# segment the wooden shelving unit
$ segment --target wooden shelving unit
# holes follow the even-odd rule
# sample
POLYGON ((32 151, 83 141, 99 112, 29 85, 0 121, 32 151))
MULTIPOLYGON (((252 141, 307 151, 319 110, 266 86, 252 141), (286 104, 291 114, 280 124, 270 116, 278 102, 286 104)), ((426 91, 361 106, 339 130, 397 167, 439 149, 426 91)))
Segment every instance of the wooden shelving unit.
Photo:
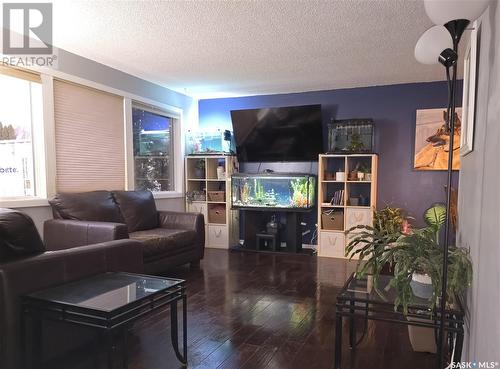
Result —
POLYGON ((378 156, 374 154, 358 154, 346 155, 324 154, 319 156, 318 175, 318 255, 326 257, 346 258, 346 247, 353 236, 347 236, 345 231, 357 225, 372 224, 373 210, 376 206, 377 188, 377 176, 378 156), (355 180, 349 177, 349 173, 357 167, 364 167, 370 174, 370 179, 355 180), (332 179, 337 172, 343 173, 343 178, 337 179, 332 179), (334 195, 340 191, 345 195, 340 199, 334 195), (335 197, 336 201, 331 200, 335 197))
POLYGON ((206 247, 213 248, 228 248, 238 244, 239 240, 239 212, 236 210, 231 210, 230 193, 231 187, 231 174, 237 171, 238 163, 235 156, 221 156, 205 155, 207 156, 196 155, 185 157, 186 189, 187 194, 196 191, 198 196, 193 199, 189 199, 186 195, 186 208, 188 212, 202 213, 205 219, 206 247), (222 199, 210 200, 210 192, 224 192, 222 199), (219 178, 217 172, 218 166, 222 167, 225 174, 225 178, 219 178), (201 166, 205 169, 200 170, 201 166))

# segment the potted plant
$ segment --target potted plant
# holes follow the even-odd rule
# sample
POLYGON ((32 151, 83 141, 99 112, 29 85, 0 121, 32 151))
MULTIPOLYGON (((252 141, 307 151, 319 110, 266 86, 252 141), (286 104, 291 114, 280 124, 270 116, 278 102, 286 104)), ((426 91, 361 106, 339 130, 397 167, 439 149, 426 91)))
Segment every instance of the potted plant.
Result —
POLYGON ((359 170, 358 173, 358 179, 361 180, 367 181, 371 181, 371 177, 370 168, 364 165, 362 165, 359 170), (360 177, 360 173, 362 174, 360 177))
POLYGON ((359 225, 352 228, 347 231, 348 234, 355 234, 347 248, 347 255, 351 258, 357 255, 359 259, 357 269, 357 276, 360 278, 367 275, 372 277, 376 287, 379 274, 384 272, 388 272, 388 261, 385 255, 385 250, 395 243, 405 229, 407 229, 408 219, 403 209, 387 206, 380 210, 374 210, 373 215, 373 225, 359 225))
MULTIPOLYGON (((375 232, 371 231, 375 244, 370 244, 369 233, 354 238, 350 245, 349 250, 359 255, 358 274, 365 275, 369 271, 373 273, 375 279, 381 271, 381 266, 388 262, 393 266, 394 276, 389 285, 396 291, 396 297, 394 303, 394 310, 402 309, 403 313, 407 316, 409 306, 416 301, 416 297, 420 297, 419 305, 427 305, 426 309, 430 318, 437 305, 441 295, 442 279, 442 263, 445 256, 443 249, 439 243, 439 234, 446 217, 446 210, 443 204, 435 204, 425 212, 424 217, 426 227, 418 229, 405 229, 405 222, 402 223, 402 229, 382 238, 375 232), (359 244, 363 242, 365 246, 358 250, 354 249, 356 239, 359 244), (365 264, 360 263, 366 258, 365 264)), ((447 301, 452 303, 455 296, 459 295, 469 286, 472 279, 472 267, 467 250, 451 246, 448 251, 448 264, 447 301)), ((412 346, 415 351, 436 352, 433 329, 409 326, 409 333, 412 346)))
MULTIPOLYGON (((427 227, 412 230, 409 234, 404 234, 398 238, 395 247, 387 251, 387 255, 394 265, 394 278, 391 284, 398 293, 395 308, 402 307, 404 312, 408 312, 408 306, 412 301, 414 295, 428 300, 428 304, 431 309, 437 305, 438 299, 441 295, 442 275, 442 263, 445 256, 439 241, 439 234, 446 219, 446 207, 441 204, 435 204, 424 213, 424 219, 427 227)), ((472 266, 467 249, 450 246, 448 252, 448 267, 447 296, 452 300, 455 296, 460 294, 469 286, 472 279, 472 266)))
POLYGON ((194 172, 195 178, 201 179, 205 178, 205 160, 203 159, 199 159, 195 161, 194 168, 194 172))

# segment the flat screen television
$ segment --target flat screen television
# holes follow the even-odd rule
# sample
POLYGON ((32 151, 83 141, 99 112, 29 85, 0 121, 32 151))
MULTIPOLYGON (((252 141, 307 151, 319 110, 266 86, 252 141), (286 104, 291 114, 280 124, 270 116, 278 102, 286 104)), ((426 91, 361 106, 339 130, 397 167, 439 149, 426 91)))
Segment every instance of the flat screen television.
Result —
POLYGON ((317 161, 319 154, 324 152, 323 147, 323 134, 321 105, 307 105, 301 106, 239 110, 232 110, 231 115, 233 130, 235 138, 237 155, 240 162, 271 162, 294 161, 317 161))

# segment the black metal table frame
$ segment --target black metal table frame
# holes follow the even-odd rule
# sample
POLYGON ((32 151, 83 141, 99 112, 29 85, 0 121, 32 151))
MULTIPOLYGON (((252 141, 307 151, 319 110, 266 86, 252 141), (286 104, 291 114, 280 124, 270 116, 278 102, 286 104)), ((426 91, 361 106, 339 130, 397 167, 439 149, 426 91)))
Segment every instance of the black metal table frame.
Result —
MULTIPOLYGON (((341 291, 337 297, 336 312, 335 350, 334 369, 341 369, 342 353, 342 341, 343 317, 349 318, 349 344, 351 356, 351 363, 354 363, 356 348, 363 339, 366 333, 368 320, 381 321, 410 326, 433 328, 436 332, 439 328, 440 320, 440 312, 435 310, 432 321, 429 314, 417 313, 422 307, 409 307, 407 317, 425 320, 426 321, 410 320, 406 319, 402 312, 386 308, 394 306, 390 302, 374 301, 367 298, 351 298, 342 296, 343 292, 347 291, 347 287, 356 274, 353 273, 344 285, 341 291), (361 337, 357 339, 355 318, 364 318, 364 328, 361 337), (385 307, 385 310, 377 309, 377 305, 385 307)), ((462 350, 464 334, 463 326, 464 322, 463 319, 464 315, 463 310, 447 310, 445 330, 449 335, 449 346, 450 352, 455 347, 452 360, 456 363, 460 361, 462 350), (452 333, 456 335, 455 345, 453 345, 452 333)), ((436 336, 436 344, 440 353, 439 346, 443 342, 436 336)))
MULTIPOLYGON (((170 309, 172 345, 176 356, 183 366, 187 366, 187 299, 185 281, 179 280, 179 285, 158 291, 110 312, 34 298, 29 296, 23 296, 22 307, 23 314, 21 332, 24 365, 25 369, 38 368, 43 361, 41 349, 42 325, 43 320, 61 321, 66 323, 93 328, 103 333, 106 343, 108 369, 113 368, 116 347, 114 337, 119 332, 122 339, 122 368, 127 369, 128 361, 126 346, 128 333, 134 322, 143 317, 169 305, 170 309), (177 302, 182 299, 183 331, 183 340, 182 355, 179 348, 178 319, 177 302)), ((158 278, 148 275, 147 278, 158 278)))

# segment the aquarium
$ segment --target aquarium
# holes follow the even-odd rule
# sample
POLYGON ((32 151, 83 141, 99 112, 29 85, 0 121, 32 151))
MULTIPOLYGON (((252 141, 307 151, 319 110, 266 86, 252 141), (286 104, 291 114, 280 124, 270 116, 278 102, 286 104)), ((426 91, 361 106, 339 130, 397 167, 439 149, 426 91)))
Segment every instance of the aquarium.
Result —
POLYGON ((374 124, 372 119, 351 119, 349 120, 333 120, 328 126, 328 153, 339 153, 343 154, 350 153, 373 153, 374 133, 374 124))
POLYGON ((186 155, 229 154, 235 154, 235 146, 233 134, 230 130, 212 129, 214 130, 188 130, 186 134, 186 155))
POLYGON ((231 191, 232 207, 236 209, 253 208, 259 209, 304 210, 312 209, 315 203, 315 197, 316 177, 310 174, 296 173, 270 173, 252 174, 238 173, 231 176, 231 191))

